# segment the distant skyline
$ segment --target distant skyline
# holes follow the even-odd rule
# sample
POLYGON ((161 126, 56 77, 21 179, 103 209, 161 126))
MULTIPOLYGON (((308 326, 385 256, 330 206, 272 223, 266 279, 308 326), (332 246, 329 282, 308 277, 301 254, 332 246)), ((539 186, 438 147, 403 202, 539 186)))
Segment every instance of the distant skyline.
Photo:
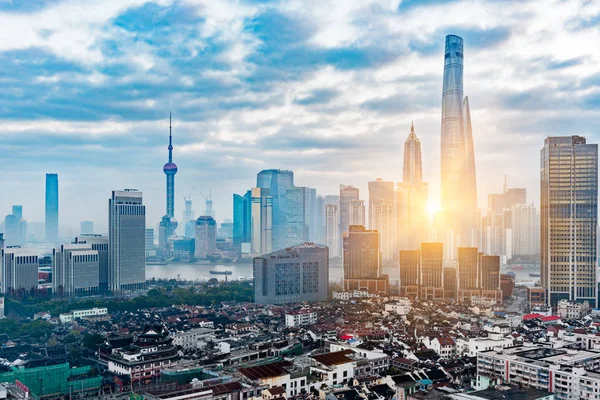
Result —
POLYGON ((30 222, 44 222, 46 173, 59 173, 60 225, 77 231, 82 220, 94 221, 96 232, 107 232, 110 191, 135 187, 144 193, 148 227, 155 227, 165 211, 164 161, 168 154, 169 111, 173 112, 173 156, 179 169, 175 191, 175 216, 181 223, 184 199, 195 186, 193 197, 196 218, 205 208, 200 192, 211 193, 217 221, 232 217, 232 193, 242 193, 255 184, 256 174, 266 168, 294 170, 295 185, 315 187, 320 195, 339 194, 339 183, 357 186, 362 200, 368 200, 367 183, 378 178, 402 182, 403 146, 413 120, 421 143, 424 181, 428 182, 432 198, 439 199, 442 80, 445 34, 456 34, 464 37, 465 63, 464 88, 469 97, 477 170, 478 206, 485 209, 488 193, 502 192, 504 174, 508 176, 508 187, 526 187, 528 202, 539 204, 539 153, 547 136, 580 135, 597 144, 600 113, 600 3, 588 1, 365 1, 175 1, 109 0, 85 2, 50 0, 37 2, 0 1, 0 76, 3 92, 0 104, 3 149, 3 194, 0 198, 0 218, 10 213, 12 204, 23 204, 23 217, 30 222))

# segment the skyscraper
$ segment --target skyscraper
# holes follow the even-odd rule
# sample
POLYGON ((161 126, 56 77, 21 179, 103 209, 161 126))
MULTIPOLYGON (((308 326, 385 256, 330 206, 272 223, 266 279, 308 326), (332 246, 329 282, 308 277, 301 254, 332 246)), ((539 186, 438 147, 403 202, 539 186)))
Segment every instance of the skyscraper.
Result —
POLYGON ((339 214, 338 205, 334 204, 327 204, 325 207, 326 233, 326 243, 329 249, 329 256, 333 258, 341 256, 340 251, 339 245, 340 241, 339 236, 340 229, 339 228, 339 214))
POLYGON ((252 202, 251 195, 251 191, 249 191, 243 196, 236 194, 233 195, 233 242, 234 248, 238 254, 242 253, 243 244, 245 243, 249 245, 251 242, 251 206, 252 202))
POLYGON ((146 224, 145 207, 142 202, 142 193, 134 189, 126 189, 122 191, 113 191, 109 203, 109 274, 108 278, 110 291, 119 292, 125 290, 136 290, 145 288, 145 228, 146 224))
POLYGON ((251 253, 255 255, 265 254, 272 251, 273 239, 273 199, 270 193, 270 189, 251 188, 251 207, 250 211, 251 219, 251 233, 250 237, 251 241, 251 253))
POLYGON ((352 200, 349 204, 349 215, 350 219, 349 220, 350 226, 355 225, 359 225, 364 226, 366 225, 365 220, 366 220, 365 215, 366 214, 364 202, 363 200, 352 200))
POLYGON ((443 261, 444 255, 443 244, 438 242, 426 242, 421 244, 420 250, 421 260, 421 275, 420 279, 421 291, 421 298, 429 300, 444 299, 444 274, 443 261))
POLYGON ((47 173, 46 176, 45 199, 45 225, 46 239, 47 241, 56 242, 58 238, 59 212, 59 198, 58 175, 55 173, 47 173))
POLYGON ((367 230, 363 226, 357 225, 350 225, 349 230, 343 234, 343 252, 344 286, 344 290, 366 290, 372 293, 376 293, 387 292, 389 280, 387 276, 382 274, 382 268, 379 244, 379 234, 377 231, 367 230))
POLYGON ((350 211, 350 203, 355 200, 359 200, 359 189, 352 186, 340 184, 340 189, 339 204, 340 226, 340 238, 342 238, 344 233, 348 232, 351 216, 350 211))
POLYGON ((403 182, 398 184, 395 195, 395 254, 400 250, 415 249, 423 242, 429 239, 430 224, 427 212, 428 194, 428 185, 422 181, 422 168, 421 145, 415 131, 414 124, 411 124, 411 130, 404 144, 403 182))
POLYGON ((216 221, 210 216, 201 216, 196 220, 195 233, 195 248, 194 257, 200 259, 205 259, 215 255, 217 251, 216 247, 217 227, 216 221))
POLYGON ((513 257, 528 256, 539 254, 540 250, 539 243, 539 218, 535 206, 532 204, 528 205, 524 204, 518 204, 511 207, 512 224, 511 229, 512 246, 511 250, 513 257))
POLYGON ((556 305, 561 298, 577 301, 589 301, 594 307, 598 307, 597 296, 598 289, 596 267, 597 259, 598 191, 598 144, 587 144, 586 139, 579 136, 547 137, 540 153, 541 175, 540 173, 541 215, 540 221, 541 227, 541 283, 547 292, 546 298, 549 305, 556 305))
MULTIPOLYGON (((286 221, 286 205, 287 189, 294 187, 293 172, 288 170, 270 169, 261 171, 257 176, 257 188, 264 189, 268 189, 272 205, 272 248, 279 249, 286 247, 285 239, 286 221)), ((270 252, 270 249, 266 252, 270 252)))
POLYGON ((190 238, 194 237, 195 233, 194 232, 195 226, 194 213, 192 207, 192 199, 189 197, 184 198, 185 206, 183 217, 184 229, 184 235, 186 238, 190 238))
POLYGON ((478 224, 475 213, 477 206, 476 179, 472 132, 468 99, 463 96, 463 39, 455 35, 447 35, 445 45, 443 90, 442 99, 441 152, 441 195, 443 214, 443 223, 441 235, 446 243, 446 257, 454 260, 456 247, 478 245, 478 224))
POLYGON ((409 135, 404 144, 403 176, 403 183, 410 184, 419 183, 423 182, 422 175, 422 157, 420 141, 416 135, 414 127, 414 123, 411 123, 411 130, 409 135))
POLYGON ((394 248, 394 183, 390 181, 385 181, 379 179, 368 183, 369 195, 369 229, 378 231, 380 235, 380 244, 383 260, 387 261, 393 259, 395 255, 394 248))

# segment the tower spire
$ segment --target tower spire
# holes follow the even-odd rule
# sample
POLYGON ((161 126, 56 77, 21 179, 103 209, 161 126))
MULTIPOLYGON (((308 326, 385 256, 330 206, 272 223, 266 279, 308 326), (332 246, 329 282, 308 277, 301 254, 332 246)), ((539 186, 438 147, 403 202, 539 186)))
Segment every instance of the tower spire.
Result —
POLYGON ((171 117, 171 113, 170 111, 169 120, 169 144, 168 148, 169 152, 169 163, 172 163, 172 152, 173 148, 172 143, 172 134, 171 117))

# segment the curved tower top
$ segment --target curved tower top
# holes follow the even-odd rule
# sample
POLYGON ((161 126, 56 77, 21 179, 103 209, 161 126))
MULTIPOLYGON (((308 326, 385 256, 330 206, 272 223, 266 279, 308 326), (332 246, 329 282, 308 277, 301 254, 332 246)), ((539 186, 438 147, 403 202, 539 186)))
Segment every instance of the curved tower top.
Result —
POLYGON ((464 186, 463 182, 466 170, 466 144, 464 132, 463 99, 463 39, 455 35, 447 35, 445 45, 442 104, 441 149, 441 192, 443 209, 453 213, 463 211, 464 186))

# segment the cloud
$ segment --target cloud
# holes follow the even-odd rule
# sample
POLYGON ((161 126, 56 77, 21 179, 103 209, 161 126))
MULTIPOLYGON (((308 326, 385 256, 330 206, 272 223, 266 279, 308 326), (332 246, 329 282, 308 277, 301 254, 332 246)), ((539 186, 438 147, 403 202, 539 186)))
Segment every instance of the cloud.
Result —
POLYGON ((515 185, 527 187, 533 200, 538 192, 537 156, 545 135, 584 134, 593 142, 599 139, 593 127, 600 116, 600 56, 596 51, 600 36, 597 20, 600 10, 598 2, 530 0, 525 2, 485 0, 422 1, 354 0, 324 2, 317 0, 263 1, 207 0, 52 0, 33 2, 0 0, 0 79, 3 91, 0 100, 5 184, 0 207, 7 214, 12 203, 23 203, 28 221, 43 221, 43 177, 46 172, 60 173, 63 224, 74 226, 82 219, 96 219, 98 227, 106 224, 106 199, 112 189, 135 186, 144 191, 150 227, 164 214, 164 187, 162 166, 166 160, 167 114, 173 111, 177 195, 176 214, 183 208, 182 198, 194 186, 212 190, 218 220, 231 216, 231 193, 242 193, 254 184, 256 172, 264 168, 293 168, 298 182, 316 187, 321 194, 335 193, 339 183, 356 184, 367 199, 366 182, 375 178, 401 180, 402 147, 413 119, 424 150, 424 172, 433 197, 437 195, 439 180, 439 145, 444 37, 451 32, 465 38, 465 95, 469 94, 474 131, 481 207, 485 207, 486 194, 500 189, 504 172, 515 185))

